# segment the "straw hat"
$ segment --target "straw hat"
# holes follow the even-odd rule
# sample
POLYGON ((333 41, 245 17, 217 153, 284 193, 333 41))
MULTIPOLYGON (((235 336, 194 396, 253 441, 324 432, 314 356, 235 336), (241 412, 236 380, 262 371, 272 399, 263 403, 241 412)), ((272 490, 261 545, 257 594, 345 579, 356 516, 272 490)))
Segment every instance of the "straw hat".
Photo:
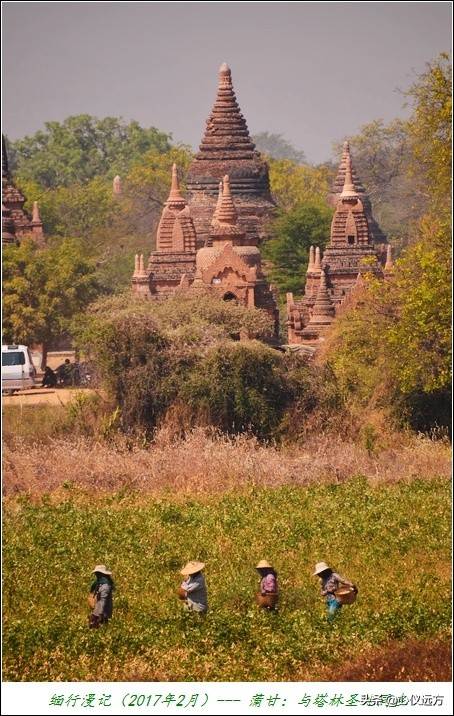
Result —
POLYGON ((105 575, 112 575, 112 572, 107 570, 105 565, 101 564, 97 564, 99 565, 96 565, 92 572, 93 573, 97 573, 95 572, 101 573, 105 575))
POLYGON ((315 576, 325 571, 330 569, 329 565, 322 561, 316 564, 315 569, 313 576, 315 576))
POLYGON ((190 561, 182 568, 180 573, 184 576, 189 576, 196 573, 201 571, 205 567, 205 563, 197 561, 190 561))
POLYGON ((273 569, 273 566, 266 560, 262 560, 256 565, 256 569, 263 569, 268 568, 273 569))

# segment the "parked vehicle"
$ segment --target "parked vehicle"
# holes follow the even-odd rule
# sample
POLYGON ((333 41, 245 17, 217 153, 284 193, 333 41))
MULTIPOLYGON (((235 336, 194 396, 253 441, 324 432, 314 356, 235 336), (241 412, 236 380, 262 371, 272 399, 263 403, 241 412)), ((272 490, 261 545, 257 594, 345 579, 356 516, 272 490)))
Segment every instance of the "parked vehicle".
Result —
POLYGON ((30 352, 28 347, 24 345, 2 345, 2 393, 7 393, 12 394, 16 391, 34 387, 36 380, 36 370, 33 364, 30 352))

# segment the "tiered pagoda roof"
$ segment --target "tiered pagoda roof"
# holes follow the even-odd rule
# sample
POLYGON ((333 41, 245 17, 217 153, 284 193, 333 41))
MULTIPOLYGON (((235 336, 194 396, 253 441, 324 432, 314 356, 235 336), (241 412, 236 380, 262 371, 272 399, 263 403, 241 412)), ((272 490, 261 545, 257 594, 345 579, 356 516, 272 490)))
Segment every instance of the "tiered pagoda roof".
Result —
MULTIPOLYGON (((337 207, 338 201, 344 187, 347 163, 349 163, 351 174, 351 180, 355 191, 359 197, 363 206, 368 221, 370 237, 374 244, 379 245, 383 245, 387 243, 386 237, 373 215, 370 199, 361 181, 358 176, 351 158, 350 146, 347 140, 343 145, 343 151, 337 174, 328 198, 329 202, 332 206, 337 207)), ((386 248, 382 247, 383 252, 386 252, 386 248)))
POLYGON ((225 63, 220 66, 217 94, 213 108, 207 121, 205 133, 197 153, 188 171, 187 184, 190 198, 189 203, 194 219, 200 246, 208 240, 209 228, 215 207, 219 181, 227 174, 230 179, 231 191, 235 198, 240 226, 244 228, 251 243, 256 243, 265 237, 265 224, 274 211, 274 203, 271 197, 267 164, 256 150, 250 136, 246 121, 239 107, 233 87, 230 68, 225 63))

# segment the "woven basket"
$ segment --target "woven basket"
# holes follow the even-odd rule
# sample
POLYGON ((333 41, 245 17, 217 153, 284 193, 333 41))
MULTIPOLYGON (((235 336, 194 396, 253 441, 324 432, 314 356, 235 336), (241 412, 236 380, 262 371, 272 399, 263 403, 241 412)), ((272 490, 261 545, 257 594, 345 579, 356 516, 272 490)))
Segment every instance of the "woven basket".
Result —
POLYGON ((187 594, 185 590, 181 587, 179 587, 177 591, 178 598, 181 600, 186 600, 187 596, 187 594))
POLYGON ((88 605, 90 609, 94 609, 96 605, 96 600, 97 602, 96 596, 94 593, 90 593, 87 598, 88 605))
POLYGON ((349 587, 343 587, 335 592, 335 596, 338 601, 342 604, 353 604, 356 600, 357 596, 357 592, 353 589, 349 587))
POLYGON ((267 593, 265 596, 260 593, 256 593, 256 598, 257 604, 261 607, 269 608, 273 608, 277 605, 278 599, 278 593, 267 593))

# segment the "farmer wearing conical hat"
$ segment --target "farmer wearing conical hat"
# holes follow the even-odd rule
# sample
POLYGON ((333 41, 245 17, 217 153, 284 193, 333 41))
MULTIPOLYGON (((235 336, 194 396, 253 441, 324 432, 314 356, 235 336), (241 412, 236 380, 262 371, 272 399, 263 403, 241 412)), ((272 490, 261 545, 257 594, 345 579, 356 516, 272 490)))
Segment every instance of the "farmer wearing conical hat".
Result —
POLYGON ((337 613, 342 608, 342 603, 336 594, 341 587, 349 587, 357 594, 357 587, 351 582, 347 580, 334 571, 327 563, 322 561, 316 564, 313 576, 319 576, 321 583, 321 595, 326 598, 326 602, 328 611, 328 619, 331 623, 337 613))
POLYGON ((260 595, 265 596, 270 594, 274 594, 277 596, 278 591, 277 578, 277 573, 273 566, 266 560, 262 560, 256 565, 256 569, 259 573, 261 577, 260 586, 260 595))
POLYGON ((207 589, 204 575, 202 571, 206 565, 202 562, 196 561, 189 561, 182 569, 180 573, 186 578, 180 585, 179 593, 183 596, 185 603, 185 607, 188 611, 192 611, 201 614, 205 614, 208 608, 207 589))
POLYGON ((95 575, 95 579, 90 588, 90 593, 94 599, 94 607, 89 622, 90 628, 98 628, 100 624, 107 623, 112 616, 113 608, 113 601, 112 594, 115 587, 112 578, 112 572, 108 571, 104 564, 97 564, 91 573, 95 575))

